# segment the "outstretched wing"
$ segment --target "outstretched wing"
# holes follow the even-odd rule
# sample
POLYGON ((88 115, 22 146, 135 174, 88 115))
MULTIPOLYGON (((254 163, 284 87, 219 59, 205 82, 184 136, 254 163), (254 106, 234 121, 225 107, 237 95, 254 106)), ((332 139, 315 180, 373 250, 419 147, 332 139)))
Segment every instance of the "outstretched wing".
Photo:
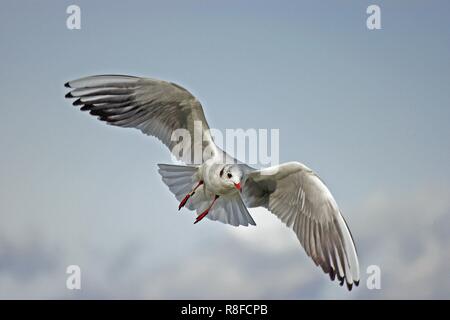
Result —
POLYGON ((65 86, 73 89, 65 97, 70 98, 77 98, 72 105, 81 106, 81 110, 86 111, 111 125, 123 127, 130 127, 139 129, 145 134, 154 136, 161 140, 171 151, 177 159, 189 164, 199 164, 218 153, 217 149, 210 134, 208 125, 200 102, 187 90, 173 83, 153 79, 119 75, 98 75, 67 82, 65 86))
POLYGON ((290 162, 279 166, 248 172, 243 187, 243 195, 244 201, 248 207, 264 206, 279 218, 289 227, 293 229, 305 250, 308 256, 312 258, 316 265, 320 265, 324 272, 329 274, 332 281, 337 276, 342 285, 345 279, 349 290, 359 283, 359 265, 356 251, 351 234, 345 221, 341 214, 336 202, 328 189, 318 176, 307 167, 297 162, 290 162))

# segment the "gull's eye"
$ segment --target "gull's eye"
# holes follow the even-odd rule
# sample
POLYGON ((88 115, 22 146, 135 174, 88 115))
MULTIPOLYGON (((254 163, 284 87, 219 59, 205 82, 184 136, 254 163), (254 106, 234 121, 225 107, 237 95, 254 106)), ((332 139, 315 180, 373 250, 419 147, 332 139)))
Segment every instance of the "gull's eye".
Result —
POLYGON ((228 178, 232 178, 232 174, 230 173, 227 174, 228 178))

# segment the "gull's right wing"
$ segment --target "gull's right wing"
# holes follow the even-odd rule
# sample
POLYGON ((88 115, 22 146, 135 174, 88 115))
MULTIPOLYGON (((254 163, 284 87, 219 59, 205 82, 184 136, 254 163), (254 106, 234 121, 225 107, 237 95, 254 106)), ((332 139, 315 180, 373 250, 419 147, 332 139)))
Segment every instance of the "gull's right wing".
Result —
POLYGON ((86 111, 111 125, 122 127, 129 127, 136 128, 148 135, 155 136, 167 146, 177 159, 189 164, 200 164, 209 158, 222 152, 216 147, 210 134, 209 129, 201 104, 190 92, 178 85, 169 82, 153 79, 119 75, 97 75, 67 82, 65 86, 73 89, 67 94, 65 98, 77 98, 72 105, 81 106, 81 110, 86 111), (172 136, 176 129, 184 129, 189 133, 191 141, 185 141, 177 135, 172 136), (177 145, 185 147, 181 153, 177 145))

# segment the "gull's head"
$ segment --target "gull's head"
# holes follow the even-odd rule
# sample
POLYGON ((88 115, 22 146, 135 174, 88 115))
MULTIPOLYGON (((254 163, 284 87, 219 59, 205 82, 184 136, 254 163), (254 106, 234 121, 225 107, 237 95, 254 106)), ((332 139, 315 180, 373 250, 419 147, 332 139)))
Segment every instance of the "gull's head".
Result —
POLYGON ((242 190, 241 187, 241 180, 243 176, 243 173, 239 166, 233 165, 226 165, 220 170, 219 174, 220 178, 225 185, 231 189, 235 188, 236 189, 240 191, 242 190))

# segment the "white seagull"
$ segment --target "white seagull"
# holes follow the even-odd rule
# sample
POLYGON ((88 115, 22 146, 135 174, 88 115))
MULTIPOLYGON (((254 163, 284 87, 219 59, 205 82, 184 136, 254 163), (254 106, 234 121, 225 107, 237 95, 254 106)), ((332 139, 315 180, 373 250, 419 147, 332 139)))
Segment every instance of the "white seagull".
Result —
POLYGON ((216 146, 212 138, 201 104, 192 94, 182 87, 173 83, 154 79, 120 75, 98 75, 67 82, 64 86, 74 89, 67 93, 66 98, 77 98, 72 104, 114 126, 137 128, 145 134, 157 137, 171 150, 175 157, 184 161, 187 166, 163 164, 158 165, 162 179, 180 203, 179 209, 185 206, 190 210, 195 210, 197 214, 195 224, 205 217, 235 226, 256 225, 247 209, 262 206, 274 214, 288 227, 294 231, 309 257, 328 274, 332 280, 338 278, 341 286, 345 281, 349 290, 358 285, 360 280, 358 257, 350 231, 341 213, 335 200, 322 180, 308 167, 298 162, 291 162, 259 170, 253 168, 234 159, 216 146), (178 142, 172 140, 172 133, 178 129, 186 129, 192 138, 198 134, 203 137, 200 141, 192 141, 189 157, 183 156, 173 150, 178 142), (194 163, 194 150, 202 150, 201 163, 194 163))

